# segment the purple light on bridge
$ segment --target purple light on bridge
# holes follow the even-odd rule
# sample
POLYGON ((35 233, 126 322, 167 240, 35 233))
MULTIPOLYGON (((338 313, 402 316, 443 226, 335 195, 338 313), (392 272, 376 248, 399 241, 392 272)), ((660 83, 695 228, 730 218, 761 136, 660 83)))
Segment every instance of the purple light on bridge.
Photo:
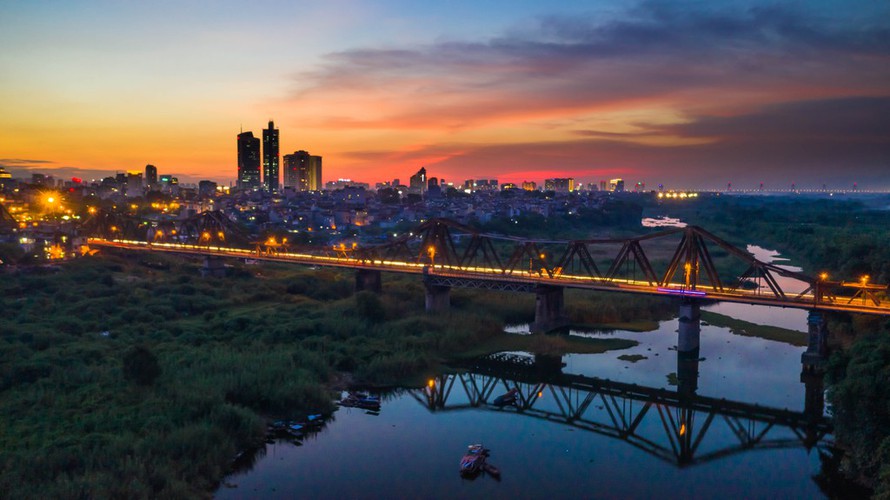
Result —
POLYGON ((659 287, 657 291, 665 293, 684 295, 701 296, 705 296, 707 292, 690 290, 674 289, 659 287))

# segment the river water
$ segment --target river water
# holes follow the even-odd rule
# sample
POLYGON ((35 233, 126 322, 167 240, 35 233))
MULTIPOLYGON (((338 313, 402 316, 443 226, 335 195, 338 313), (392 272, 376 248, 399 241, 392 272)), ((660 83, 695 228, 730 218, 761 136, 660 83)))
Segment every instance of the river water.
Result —
MULTIPOLYGON (((745 449, 744 441, 733 432, 733 418, 718 414, 705 432, 701 433, 706 412, 698 414, 689 432, 700 432, 702 437, 692 461, 684 461, 671 452, 671 437, 657 411, 648 412, 630 440, 566 424, 559 416, 559 388, 543 386, 535 411, 551 411, 550 418, 491 405, 467 407, 471 400, 457 379, 444 405, 429 408, 428 390, 398 391, 385 396, 380 413, 375 415, 355 408, 341 408, 318 434, 303 440, 301 447, 283 440, 269 446, 251 470, 234 474, 217 493, 217 498, 453 498, 464 495, 541 498, 624 498, 693 496, 699 498, 736 497, 819 497, 821 492, 811 478, 820 471, 817 449, 807 450, 792 430, 776 425, 763 438, 788 447, 745 449), (469 481, 458 474, 458 462, 467 444, 480 442, 492 450, 490 461, 502 470, 500 482, 485 475, 469 481), (640 447, 645 442, 655 443, 658 454, 640 447)), ((726 328, 702 326, 697 395, 801 412, 805 409, 805 386, 800 381, 800 348, 765 340, 734 335, 726 328)), ((641 344, 631 349, 600 354, 564 356, 562 373, 583 375, 677 392, 678 357, 675 350, 677 321, 664 321, 658 330, 644 333, 614 332, 614 336, 638 340, 641 344), (617 358, 624 354, 638 354, 647 358, 632 363, 617 358)), ((601 399, 589 407, 584 419, 609 427, 608 410, 601 399)), ((742 418, 736 423, 753 428, 752 436, 767 428, 767 424, 742 418)), ((636 407, 637 415, 644 402, 618 399, 615 408, 636 407)), ((678 409, 667 406, 659 409, 676 417, 678 409)), ((491 397, 504 392, 506 386, 498 385, 491 397)))
MULTIPOLYGON (((382 410, 375 414, 355 408, 340 408, 320 431, 299 442, 279 441, 266 446, 251 469, 231 474, 216 493, 216 498, 453 498, 478 495, 487 498, 676 498, 816 498, 824 496, 813 479, 820 472, 819 450, 829 445, 831 436, 804 445, 805 430, 788 421, 821 421, 824 410, 812 404, 812 394, 821 394, 821 385, 810 380, 810 405, 806 404, 807 385, 801 382, 801 348, 769 340, 735 335, 726 328, 703 324, 698 360, 677 356, 678 319, 662 322, 654 332, 572 332, 576 335, 624 338, 640 342, 634 348, 597 354, 572 354, 545 365, 511 369, 512 363, 469 367, 462 375, 441 375, 424 388, 396 390, 382 396, 382 410), (501 470, 500 479, 484 474, 471 480, 460 476, 457 465, 467 445, 480 442, 492 451, 489 461, 501 470), (525 406, 499 408, 489 403, 514 385, 522 391, 525 406), (488 392, 481 402, 473 386, 488 392), (588 394, 593 394, 591 403, 579 412, 588 394), (763 414, 783 415, 779 421, 763 414), (630 354, 636 361, 618 358, 630 354)), ((716 304, 710 310, 752 322, 804 331, 806 313, 784 309, 716 304)), ((527 333, 526 324, 509 328, 514 333, 527 333)), ((517 352, 518 361, 534 359, 517 352)))

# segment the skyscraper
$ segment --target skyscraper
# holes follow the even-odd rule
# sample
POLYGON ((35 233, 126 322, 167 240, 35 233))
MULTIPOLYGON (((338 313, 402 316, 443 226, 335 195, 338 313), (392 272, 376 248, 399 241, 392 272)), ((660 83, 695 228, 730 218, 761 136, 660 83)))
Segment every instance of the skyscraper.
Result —
POLYGON ((425 168, 421 167, 417 172, 417 173, 411 176, 409 182, 409 190, 415 193, 420 194, 425 193, 427 186, 427 173, 425 168))
POLYGON ((263 129, 263 180, 264 188, 270 192, 279 190, 279 130, 274 128, 274 122, 270 120, 268 125, 268 129, 263 129))
POLYGON ((254 188, 260 186, 260 140, 254 137, 251 131, 243 132, 238 135, 238 186, 241 188, 254 188))

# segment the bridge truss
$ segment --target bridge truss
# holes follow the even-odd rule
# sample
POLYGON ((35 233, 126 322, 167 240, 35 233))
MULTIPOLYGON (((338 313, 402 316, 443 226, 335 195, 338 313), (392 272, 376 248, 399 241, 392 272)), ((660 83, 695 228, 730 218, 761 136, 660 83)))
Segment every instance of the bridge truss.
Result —
POLYGON ((283 240, 253 241, 220 211, 212 211, 182 220, 138 221, 98 213, 85 225, 84 232, 99 237, 90 244, 108 244, 123 241, 135 248, 137 243, 154 245, 151 250, 244 258, 249 250, 255 258, 359 269, 415 273, 423 272, 428 285, 444 287, 454 286, 529 291, 540 285, 681 296, 790 307, 824 309, 888 315, 890 308, 885 299, 886 286, 871 283, 829 281, 825 275, 817 278, 762 261, 702 228, 690 226, 621 239, 590 239, 566 241, 529 239, 486 233, 447 219, 430 219, 408 233, 383 244, 371 246, 344 243, 330 247, 295 250, 283 240))

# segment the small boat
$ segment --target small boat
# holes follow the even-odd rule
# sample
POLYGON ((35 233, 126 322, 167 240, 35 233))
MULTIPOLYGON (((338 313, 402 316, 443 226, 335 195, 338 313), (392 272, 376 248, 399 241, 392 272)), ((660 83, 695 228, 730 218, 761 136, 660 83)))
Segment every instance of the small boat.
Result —
POLYGON ((492 404, 498 407, 502 407, 508 405, 515 405, 518 397, 518 392, 519 392, 517 388, 512 388, 506 393, 495 398, 492 404))
POLYGON ((481 444, 468 445, 467 453, 460 459, 460 474, 464 476, 474 476, 481 472, 484 468, 487 458, 489 454, 489 450, 485 449, 481 444))
POLYGON ((373 396, 363 393, 350 393, 338 403, 340 406, 349 407, 353 407, 375 411, 379 411, 381 406, 379 396, 373 396))

